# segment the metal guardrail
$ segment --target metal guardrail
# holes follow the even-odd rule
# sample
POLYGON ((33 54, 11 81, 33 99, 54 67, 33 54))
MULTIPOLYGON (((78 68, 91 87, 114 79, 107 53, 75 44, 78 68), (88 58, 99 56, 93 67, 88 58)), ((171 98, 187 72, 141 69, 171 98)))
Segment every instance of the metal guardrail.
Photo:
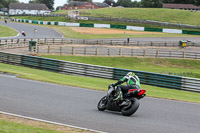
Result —
MULTIPOLYGON (((161 41, 137 41, 129 40, 131 41, 123 40, 98 40, 80 39, 76 39, 58 38, 43 38, 39 39, 27 38, 21 39, 0 39, 0 48, 15 47, 25 46, 24 45, 24 44, 27 46, 30 40, 31 41, 35 41, 39 44, 51 45, 52 44, 79 44, 96 45, 111 45, 128 46, 148 46, 165 47, 179 47, 179 42, 161 41)), ((188 46, 200 47, 200 44, 197 44, 193 42, 188 42, 188 46)))
POLYGON ((126 73, 131 71, 137 74, 141 80, 141 83, 145 84, 150 85, 168 88, 174 89, 191 91, 196 92, 200 92, 200 79, 192 78, 177 76, 154 73, 139 71, 123 69, 109 67, 93 65, 71 62, 67 61, 63 61, 51 59, 39 57, 34 56, 22 55, 0 52, 0 62, 10 64, 25 66, 30 67, 47 70, 66 74, 79 75, 94 77, 111 79, 118 80, 123 77, 126 73))

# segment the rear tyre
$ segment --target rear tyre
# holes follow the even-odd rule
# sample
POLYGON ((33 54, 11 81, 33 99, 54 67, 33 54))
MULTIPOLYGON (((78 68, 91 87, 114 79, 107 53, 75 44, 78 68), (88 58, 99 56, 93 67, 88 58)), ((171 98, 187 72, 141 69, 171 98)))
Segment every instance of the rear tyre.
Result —
POLYGON ((98 110, 103 111, 106 109, 106 105, 108 101, 107 96, 104 96, 99 102, 97 106, 98 110))
POLYGON ((122 107, 122 110, 121 108, 122 115, 127 116, 129 116, 135 113, 139 107, 139 100, 135 98, 130 101, 132 102, 130 106, 131 107, 126 108, 126 106, 122 107))

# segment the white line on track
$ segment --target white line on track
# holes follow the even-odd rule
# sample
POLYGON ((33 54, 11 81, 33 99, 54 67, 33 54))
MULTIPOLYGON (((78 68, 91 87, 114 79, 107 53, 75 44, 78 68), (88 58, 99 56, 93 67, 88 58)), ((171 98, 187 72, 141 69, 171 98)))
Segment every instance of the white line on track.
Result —
POLYGON ((83 130, 95 132, 100 133, 106 133, 106 132, 94 130, 92 129, 84 128, 76 126, 66 124, 54 122, 53 121, 49 121, 36 118, 25 116, 15 114, 6 112, 0 111, 1 114, 5 114, 8 115, 22 118, 36 121, 43 122, 51 124, 53 124, 61 126, 69 127, 83 130))

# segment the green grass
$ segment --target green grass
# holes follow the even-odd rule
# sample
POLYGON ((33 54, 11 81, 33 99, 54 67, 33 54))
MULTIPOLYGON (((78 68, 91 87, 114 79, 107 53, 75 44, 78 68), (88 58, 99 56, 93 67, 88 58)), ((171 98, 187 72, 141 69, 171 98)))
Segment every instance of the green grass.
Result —
MULTIPOLYGON (((159 8, 99 8, 101 9, 91 10, 90 9, 91 15, 87 15, 89 16, 98 17, 101 15, 105 16, 103 17, 122 18, 130 19, 147 20, 152 20, 157 21, 174 23, 181 24, 197 25, 198 27, 200 24, 200 12, 191 12, 188 10, 169 9, 159 8)), ((88 13, 88 11, 86 10, 82 10, 80 11, 88 13)))
POLYGON ((15 36, 17 35, 17 33, 14 29, 4 26, 0 25, 0 37, 4 37, 15 36))
POLYGON ((23 124, 16 123, 3 120, 0 120, 0 133, 61 133, 61 131, 51 130, 44 128, 40 128, 32 126, 30 126, 23 124))
MULTIPOLYGON (((0 63, 0 71, 2 72, 6 72, 16 74, 18 75, 18 77, 29 79, 53 83, 58 84, 73 86, 85 88, 100 90, 106 91, 109 84, 114 83, 117 81, 115 80, 111 80, 100 78, 89 77, 79 76, 66 75, 52 72, 29 68, 5 64, 0 63)), ((184 91, 169 89, 157 87, 146 85, 142 85, 142 89, 143 88, 147 90, 147 96, 162 98, 173 99, 184 101, 195 102, 200 103, 200 93, 197 93, 184 91)))
POLYGON ((111 67, 128 69, 135 70, 151 72, 167 74, 173 74, 181 76, 185 76, 189 77, 200 78, 200 61, 198 60, 177 59, 169 59, 151 58, 147 58, 127 57, 97 57, 77 56, 72 56, 52 55, 43 55, 43 57, 51 58, 61 60, 77 62, 89 64, 99 65, 103 66, 107 66, 111 67))
MULTIPOLYGON (((80 15, 82 16, 104 17, 113 18, 136 19, 139 20, 149 20, 165 22, 180 24, 186 24, 199 26, 200 24, 200 12, 191 12, 188 10, 169 9, 159 8, 99 8, 101 9, 89 10, 83 10, 85 9, 79 10, 82 13, 84 13, 80 15)), ((139 26, 151 28, 171 28, 187 30, 198 31, 200 30, 196 29, 181 28, 168 26, 161 26, 154 24, 150 24, 132 23, 124 22, 104 21, 94 21, 88 20, 90 21, 80 20, 73 21, 74 22, 81 23, 89 23, 110 24, 124 25, 135 26, 139 26)), ((47 18, 35 17, 24 16, 22 17, 16 17, 19 18, 30 19, 30 18, 35 20, 62 21, 66 22, 64 21, 73 22, 69 19, 64 18, 66 17, 45 17, 47 18)), ((68 14, 68 11, 58 11, 51 13, 54 14, 64 14, 64 15, 68 14)))

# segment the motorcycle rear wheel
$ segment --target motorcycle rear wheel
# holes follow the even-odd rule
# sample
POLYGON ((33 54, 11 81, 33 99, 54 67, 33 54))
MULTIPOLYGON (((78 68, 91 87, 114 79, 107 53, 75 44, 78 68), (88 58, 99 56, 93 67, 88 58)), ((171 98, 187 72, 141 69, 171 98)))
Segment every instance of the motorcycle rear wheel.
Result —
POLYGON ((132 102, 130 106, 131 107, 126 108, 126 106, 122 107, 121 111, 122 113, 122 115, 127 116, 129 116, 135 113, 139 107, 139 100, 135 98, 134 99, 130 101, 132 102))
POLYGON ((98 110, 103 111, 106 109, 106 105, 108 101, 107 96, 104 96, 99 102, 97 106, 98 110))

